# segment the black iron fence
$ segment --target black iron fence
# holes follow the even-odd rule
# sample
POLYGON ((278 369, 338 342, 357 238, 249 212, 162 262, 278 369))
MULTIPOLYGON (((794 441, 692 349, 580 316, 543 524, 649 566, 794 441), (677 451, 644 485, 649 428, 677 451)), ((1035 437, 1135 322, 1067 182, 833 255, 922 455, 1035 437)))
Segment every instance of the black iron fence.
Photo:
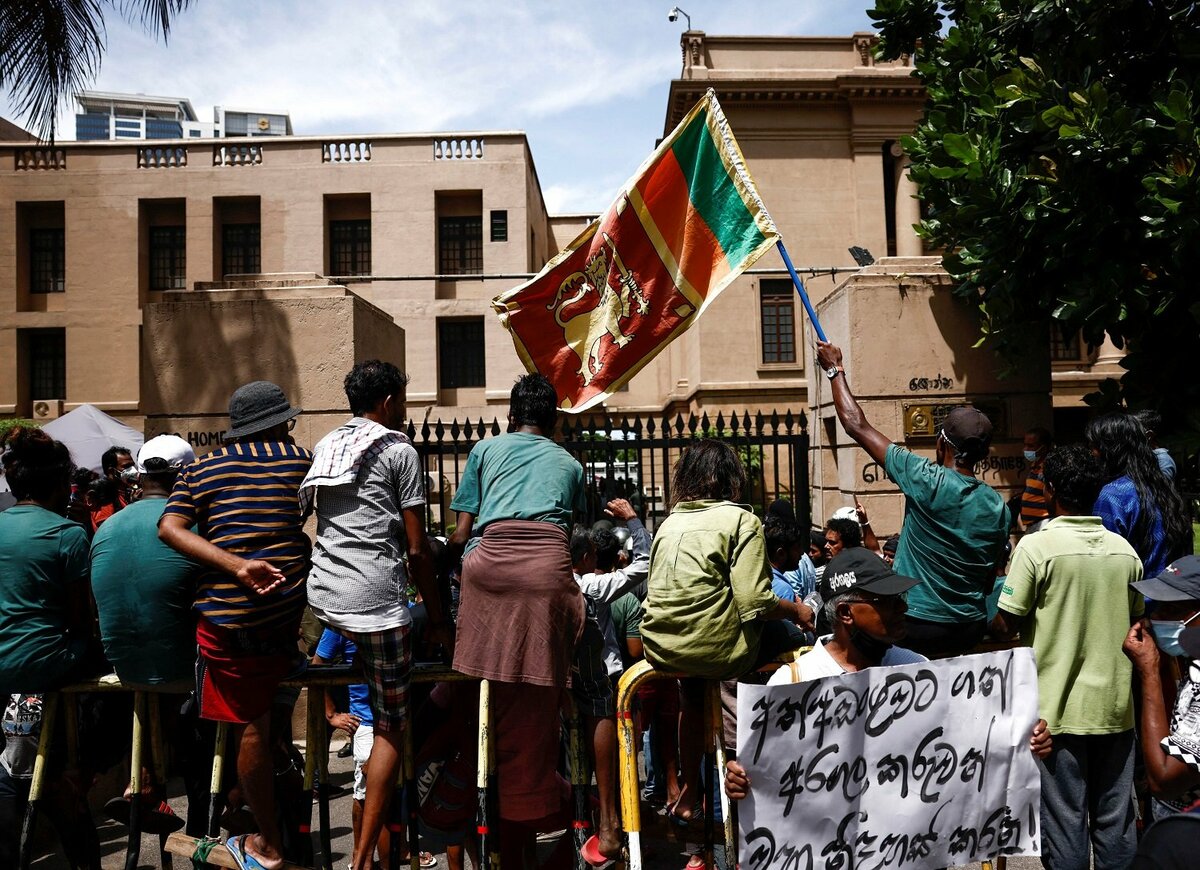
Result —
MULTIPOLYGON (((743 497, 761 516, 770 503, 783 497, 792 501, 800 525, 805 526, 810 515, 807 416, 788 411, 782 413, 719 413, 711 420, 707 414, 669 417, 615 417, 611 416, 563 417, 557 435, 558 442, 581 462, 586 476, 588 523, 602 517, 606 501, 618 497, 628 499, 651 530, 670 512, 670 473, 681 452, 694 440, 704 437, 724 439, 737 451, 747 469, 750 485, 743 497)), ((499 419, 470 421, 427 421, 418 426, 410 421, 408 434, 424 461, 429 508, 428 523, 431 534, 447 534, 455 525, 450 506, 469 452, 476 443, 506 431, 499 419)))

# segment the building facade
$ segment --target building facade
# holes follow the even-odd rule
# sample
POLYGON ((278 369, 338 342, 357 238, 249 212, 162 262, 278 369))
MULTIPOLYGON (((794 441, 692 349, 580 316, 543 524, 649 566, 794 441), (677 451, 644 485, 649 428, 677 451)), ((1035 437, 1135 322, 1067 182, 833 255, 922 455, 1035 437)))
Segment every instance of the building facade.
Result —
POLYGON ((214 107, 212 122, 200 121, 189 99, 183 98, 90 91, 81 91, 75 97, 78 108, 75 118, 77 140, 86 141, 124 139, 179 139, 293 135, 292 125, 289 113, 256 110, 214 107))
MULTIPOLYGON (((489 132, 435 136, 303 137, 140 143, 123 141, 0 146, 0 369, 14 375, 0 382, 0 414, 56 413, 87 402, 139 426, 145 413, 140 393, 144 308, 172 293, 245 285, 237 277, 275 274, 264 285, 292 283, 278 274, 299 272, 330 276, 394 318, 406 333, 410 407, 415 417, 492 416, 506 403, 512 382, 522 371, 511 342, 490 311, 490 298, 525 279, 585 225, 585 217, 548 219, 526 137, 520 132, 489 132)), ((267 351, 258 341, 287 341, 287 336, 247 336, 238 351, 250 355, 267 351)))

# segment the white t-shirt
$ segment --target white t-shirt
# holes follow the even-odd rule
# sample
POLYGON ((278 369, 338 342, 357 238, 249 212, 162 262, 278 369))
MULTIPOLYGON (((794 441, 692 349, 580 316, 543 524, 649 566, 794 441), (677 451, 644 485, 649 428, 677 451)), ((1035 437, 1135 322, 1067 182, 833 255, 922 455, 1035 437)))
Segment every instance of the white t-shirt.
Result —
MULTIPOLYGON (((849 673, 829 654, 825 644, 833 638, 831 634, 819 638, 811 651, 799 657, 796 661, 800 682, 849 673)), ((891 646, 885 654, 879 666, 883 667, 910 664, 928 661, 926 657, 902 647, 891 646)), ((785 665, 774 672, 768 681, 768 685, 789 685, 793 683, 791 666, 785 665)))

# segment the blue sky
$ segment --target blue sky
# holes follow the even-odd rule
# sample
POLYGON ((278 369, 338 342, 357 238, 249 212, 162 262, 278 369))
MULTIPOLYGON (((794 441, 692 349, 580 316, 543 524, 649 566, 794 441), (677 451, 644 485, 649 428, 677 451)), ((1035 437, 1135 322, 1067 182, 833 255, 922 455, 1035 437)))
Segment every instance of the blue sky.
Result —
MULTIPOLYGON (((661 136, 669 81, 681 71, 679 40, 685 21, 668 22, 666 0, 612 0, 596 3, 513 0, 497 2, 426 0, 304 0, 248 3, 243 0, 200 0, 174 24, 169 45, 163 46, 110 12, 107 53, 93 89, 189 97, 202 120, 210 120, 213 105, 291 112, 296 134, 413 132, 518 128, 527 131, 548 207, 554 212, 601 211, 661 136)), ((864 0, 692 0, 682 4, 696 29, 723 35, 836 35, 871 30, 864 0)), ((74 136, 73 106, 64 106, 60 119, 63 139, 74 136)), ((0 113, 19 122, 2 95, 0 113)))

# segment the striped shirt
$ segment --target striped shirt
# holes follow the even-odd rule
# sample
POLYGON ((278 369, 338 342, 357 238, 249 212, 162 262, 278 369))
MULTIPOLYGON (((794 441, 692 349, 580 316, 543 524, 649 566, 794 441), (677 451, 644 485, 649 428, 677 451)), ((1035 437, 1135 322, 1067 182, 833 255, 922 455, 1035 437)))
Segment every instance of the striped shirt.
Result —
POLYGON ((1021 501, 1020 519, 1024 526, 1048 518, 1049 514, 1045 493, 1044 473, 1042 461, 1040 461, 1033 464, 1026 479, 1021 501))
POLYGON ((304 532, 297 492, 312 463, 312 454, 303 448, 282 442, 231 443, 202 457, 181 472, 163 514, 183 517, 189 525, 196 525, 200 535, 213 544, 246 559, 264 559, 286 574, 285 583, 264 597, 255 594, 224 572, 208 569, 200 576, 195 609, 212 623, 230 628, 259 628, 280 626, 294 620, 305 605, 305 581, 310 565, 311 544, 304 532))

